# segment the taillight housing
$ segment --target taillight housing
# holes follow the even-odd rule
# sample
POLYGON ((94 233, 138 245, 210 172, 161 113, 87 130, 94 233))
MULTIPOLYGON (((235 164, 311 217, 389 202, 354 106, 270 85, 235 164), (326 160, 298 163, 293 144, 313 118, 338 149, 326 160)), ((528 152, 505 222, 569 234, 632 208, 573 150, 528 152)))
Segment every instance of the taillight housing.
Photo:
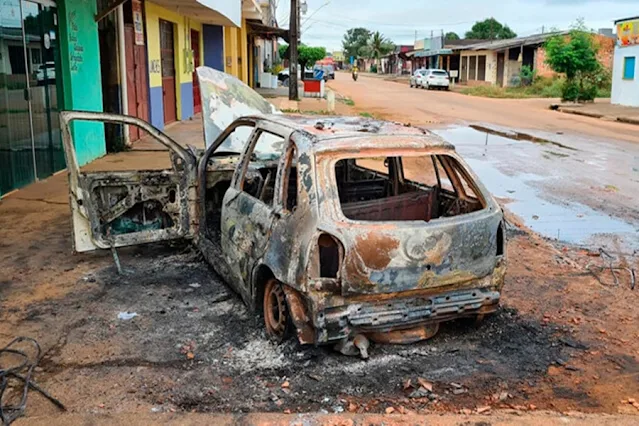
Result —
POLYGON ((344 254, 344 248, 340 241, 335 237, 327 233, 321 233, 318 237, 312 251, 309 267, 309 278, 315 290, 320 291, 338 291, 340 287, 339 282, 344 254))

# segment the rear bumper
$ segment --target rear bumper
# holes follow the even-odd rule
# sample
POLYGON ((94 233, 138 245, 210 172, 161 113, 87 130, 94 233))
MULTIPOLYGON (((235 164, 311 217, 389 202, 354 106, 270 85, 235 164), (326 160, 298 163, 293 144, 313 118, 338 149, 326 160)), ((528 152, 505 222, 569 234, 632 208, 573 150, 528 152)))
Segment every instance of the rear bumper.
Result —
POLYGON ((377 332, 385 332, 411 328, 466 317, 470 317, 493 312, 497 309, 501 292, 486 288, 451 291, 430 296, 399 297, 385 301, 373 302, 355 302, 343 306, 328 308, 314 314, 317 323, 316 330, 316 343, 321 344, 336 342, 358 333, 377 332))

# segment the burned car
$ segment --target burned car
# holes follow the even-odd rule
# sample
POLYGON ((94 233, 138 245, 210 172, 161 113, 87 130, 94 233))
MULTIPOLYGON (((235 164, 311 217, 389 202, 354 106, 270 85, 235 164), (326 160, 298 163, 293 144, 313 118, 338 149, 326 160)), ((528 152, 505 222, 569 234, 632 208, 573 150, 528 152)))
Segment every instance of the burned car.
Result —
POLYGON ((480 317, 497 310, 505 271, 505 245, 503 215, 499 206, 451 145, 427 130, 363 118, 328 118, 275 115, 244 116, 235 120, 203 151, 185 148, 143 120, 111 114, 80 112, 60 113, 69 174, 75 250, 79 252, 175 239, 192 239, 206 259, 253 311, 262 313, 267 334, 279 341, 294 332, 301 344, 338 344, 344 353, 355 351, 367 356, 368 339, 378 342, 405 343, 428 338, 436 333, 441 322, 463 317, 480 317), (69 124, 77 119, 137 125, 170 151, 171 169, 162 170, 82 172, 77 165, 69 124))

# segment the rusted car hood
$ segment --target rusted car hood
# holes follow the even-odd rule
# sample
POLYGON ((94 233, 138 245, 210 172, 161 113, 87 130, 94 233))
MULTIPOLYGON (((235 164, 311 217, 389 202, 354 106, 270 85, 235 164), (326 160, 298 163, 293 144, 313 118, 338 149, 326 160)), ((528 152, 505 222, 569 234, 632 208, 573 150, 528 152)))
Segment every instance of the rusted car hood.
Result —
MULTIPOLYGON (((200 87, 203 110, 204 136, 207 148, 235 119, 245 116, 265 114, 281 113, 276 107, 267 101, 254 90, 238 79, 230 75, 208 67, 198 67, 197 71, 200 87)), ((224 149, 239 152, 243 149, 248 135, 237 133, 232 135, 228 145, 224 149)))

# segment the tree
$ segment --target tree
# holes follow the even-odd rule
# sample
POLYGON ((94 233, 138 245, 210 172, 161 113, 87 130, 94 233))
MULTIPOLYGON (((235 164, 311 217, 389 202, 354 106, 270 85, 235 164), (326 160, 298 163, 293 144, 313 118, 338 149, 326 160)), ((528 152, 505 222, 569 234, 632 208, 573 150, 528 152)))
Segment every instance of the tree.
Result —
POLYGON ((385 56, 395 48, 394 44, 390 40, 386 38, 377 30, 372 36, 369 43, 367 47, 368 53, 368 57, 376 60, 378 69, 379 71, 381 57, 385 56))
POLYGON ((546 56, 546 61, 553 71, 566 74, 566 80, 562 88, 562 99, 572 101, 584 101, 593 100, 596 96, 598 89, 606 84, 605 71, 597 59, 598 46, 592 34, 585 29, 582 21, 578 21, 575 27, 570 31, 569 35, 559 34, 548 39, 545 44, 546 56))
POLYGON ((454 32, 449 32, 445 34, 444 39, 447 40, 459 40, 460 38, 458 34, 454 32))
POLYGON ((314 65, 318 61, 324 59, 326 56, 326 49, 323 47, 312 47, 301 44, 298 48, 298 61, 300 65, 302 70, 304 70, 308 64, 314 65))
POLYGON ((479 21, 474 24, 470 31, 466 32, 465 38, 470 39, 484 39, 488 40, 503 39, 508 39, 518 37, 507 25, 503 25, 493 18, 488 18, 483 21, 479 21))
POLYGON ((285 60, 283 59, 288 59, 289 55, 289 45, 287 44, 280 44, 278 47, 278 52, 280 59, 285 60))
POLYGON ((367 50, 371 36, 371 33, 368 29, 359 27, 361 28, 352 28, 347 31, 344 36, 342 42, 345 57, 348 58, 353 57, 357 58, 361 56, 366 56, 367 50))

